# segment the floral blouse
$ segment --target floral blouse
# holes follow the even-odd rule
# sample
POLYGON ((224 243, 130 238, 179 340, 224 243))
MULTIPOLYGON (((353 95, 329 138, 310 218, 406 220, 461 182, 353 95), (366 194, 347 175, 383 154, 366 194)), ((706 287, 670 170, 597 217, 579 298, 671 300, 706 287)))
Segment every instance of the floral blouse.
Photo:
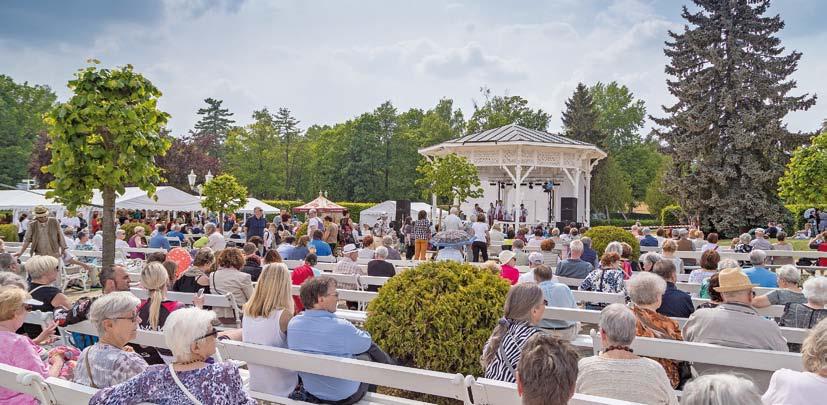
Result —
MULTIPOLYGON (((677 322, 669 318, 654 311, 638 307, 634 305, 632 309, 637 320, 636 327, 636 336, 674 340, 683 340, 681 331, 677 322)), ((659 358, 651 358, 663 366, 673 388, 677 387, 680 381, 678 362, 674 360, 659 358)))
POLYGON ((96 388, 107 388, 125 381, 145 370, 148 366, 145 360, 137 353, 123 350, 114 346, 100 342, 92 346, 86 348, 80 355, 74 375, 74 382, 96 388))
MULTIPOLYGON (((187 404, 191 403, 187 396, 178 386, 173 379, 168 366, 164 365, 154 365, 148 367, 144 372, 120 384, 98 391, 89 402, 90 405, 129 405, 147 402, 159 405, 168 405, 187 404)), ((233 405, 258 404, 244 389, 240 374, 236 366, 228 362, 222 362, 208 365, 200 369, 180 372, 176 373, 182 384, 204 405, 233 405)))
MULTIPOLYGON (((2 331, 0 335, 0 363, 31 371, 41 375, 44 379, 48 377, 48 365, 42 360, 41 356, 45 354, 44 350, 25 335, 19 335, 14 333, 2 331)), ((37 405, 39 402, 32 396, 4 388, 0 387, 0 404, 31 405, 37 405)))
POLYGON ((591 271, 588 276, 584 279, 579 288, 581 291, 590 291, 612 293, 622 293, 626 294, 626 290, 624 282, 624 272, 619 269, 604 269, 600 268, 591 271))

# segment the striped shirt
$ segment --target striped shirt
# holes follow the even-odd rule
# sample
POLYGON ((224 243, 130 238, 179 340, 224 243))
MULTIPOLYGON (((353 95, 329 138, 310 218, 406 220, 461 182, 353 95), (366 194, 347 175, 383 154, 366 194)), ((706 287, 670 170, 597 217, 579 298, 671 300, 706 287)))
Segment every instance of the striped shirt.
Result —
POLYGON ((417 220, 413 222, 413 236, 415 240, 426 240, 430 239, 430 222, 426 219, 421 220, 417 220))
MULTIPOLYGON (((509 320, 509 327, 500 342, 503 350, 501 351, 496 348, 490 348, 495 351, 495 357, 487 366, 485 372, 485 378, 514 383, 517 381, 508 364, 509 363, 516 370, 519 361, 521 356, 521 351, 527 340, 536 333, 540 333, 540 330, 526 322, 522 321, 513 322, 509 320), (502 357, 502 352, 506 356, 508 363, 502 357)), ((487 350, 490 343, 490 338, 486 345, 487 350)))

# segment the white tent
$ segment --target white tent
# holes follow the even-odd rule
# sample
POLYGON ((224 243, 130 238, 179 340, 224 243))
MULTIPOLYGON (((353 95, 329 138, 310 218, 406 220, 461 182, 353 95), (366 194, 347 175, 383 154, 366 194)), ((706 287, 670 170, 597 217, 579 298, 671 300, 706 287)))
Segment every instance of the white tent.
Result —
POLYGON ((247 197, 247 204, 242 208, 236 211, 237 213, 252 214, 256 206, 262 208, 264 214, 280 214, 280 209, 272 206, 258 199, 251 197, 247 197))
MULTIPOLYGON (((185 192, 170 186, 157 186, 155 194, 157 199, 150 198, 146 192, 137 187, 126 187, 123 194, 116 196, 115 207, 121 209, 171 211, 179 211, 186 212, 199 211, 202 209, 199 197, 185 192)), ((103 206, 103 199, 100 190, 94 190, 91 205, 103 206)), ((29 193, 24 193, 29 195, 26 207, 31 208, 41 203, 36 195, 29 193)), ((39 194, 45 194, 48 190, 44 189, 32 190, 32 191, 39 194)), ((97 211, 101 208, 94 207, 97 211)), ((2 203, 0 203, 0 209, 2 209, 2 203)))
MULTIPOLYGON (((386 213, 391 221, 396 221, 396 201, 392 200, 388 200, 378 204, 359 213, 360 221, 360 227, 367 223, 370 226, 375 225, 382 213, 386 213)), ((411 202, 410 215, 412 219, 416 219, 419 211, 424 210, 430 214, 431 210, 431 206, 429 204, 421 202, 411 202)))

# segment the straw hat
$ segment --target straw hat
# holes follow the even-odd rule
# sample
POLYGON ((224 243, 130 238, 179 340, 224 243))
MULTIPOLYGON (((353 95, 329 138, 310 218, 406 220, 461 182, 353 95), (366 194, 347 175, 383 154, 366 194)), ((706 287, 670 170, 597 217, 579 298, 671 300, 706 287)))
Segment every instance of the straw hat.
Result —
POLYGON ((513 251, 509 250, 504 250, 500 252, 498 257, 501 264, 506 264, 516 256, 516 255, 513 251))
POLYGON ((715 287, 714 290, 718 292, 729 292, 749 290, 759 286, 751 283, 747 275, 737 268, 728 268, 720 271, 719 274, 719 287, 715 287))
POLYGON ((39 205, 34 208, 34 217, 36 218, 47 217, 49 216, 49 212, 47 208, 41 205, 39 205))

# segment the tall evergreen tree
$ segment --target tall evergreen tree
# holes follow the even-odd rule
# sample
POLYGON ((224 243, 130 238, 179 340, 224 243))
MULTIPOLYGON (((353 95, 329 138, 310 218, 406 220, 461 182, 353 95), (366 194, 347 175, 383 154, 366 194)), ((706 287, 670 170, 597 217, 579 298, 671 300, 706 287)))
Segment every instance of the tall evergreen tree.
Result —
POLYGON ((298 126, 300 122, 294 117, 289 109, 281 107, 274 116, 273 123, 278 133, 279 138, 281 142, 281 147, 284 153, 285 175, 285 197, 290 198, 294 198, 298 187, 297 180, 291 177, 291 173, 294 173, 295 163, 295 155, 293 152, 298 150, 298 143, 301 132, 298 126), (291 162, 291 155, 293 155, 293 159, 291 162))
POLYGON ((788 77, 796 70, 801 53, 794 51, 784 55, 785 50, 776 34, 785 26, 779 15, 767 17, 770 0, 693 0, 699 10, 693 13, 683 6, 682 17, 688 22, 682 33, 668 32, 672 40, 666 41, 665 54, 671 59, 666 68, 668 89, 678 100, 673 106, 663 106, 667 117, 652 119, 661 127, 654 131, 666 144, 673 161, 669 183, 671 191, 690 215, 697 216, 703 227, 729 233, 740 231, 770 220, 779 220, 787 216, 776 192, 778 179, 783 173, 792 146, 806 142, 806 136, 790 132, 782 121, 788 112, 808 109, 815 104, 815 95, 788 95, 797 83, 788 77))
POLYGON ((204 99, 208 106, 205 108, 198 109, 197 114, 203 116, 195 125, 192 135, 194 139, 199 141, 208 140, 210 144, 208 150, 210 155, 217 158, 223 158, 224 155, 222 146, 226 139, 228 131, 232 128, 232 124, 236 122, 230 118, 234 115, 226 108, 221 107, 223 101, 211 98, 204 99))
POLYGON ((599 147, 604 147, 604 137, 598 129, 597 125, 598 115, 594 107, 594 103, 588 87, 579 82, 573 94, 565 103, 566 109, 562 114, 562 120, 566 137, 594 144, 599 147))

